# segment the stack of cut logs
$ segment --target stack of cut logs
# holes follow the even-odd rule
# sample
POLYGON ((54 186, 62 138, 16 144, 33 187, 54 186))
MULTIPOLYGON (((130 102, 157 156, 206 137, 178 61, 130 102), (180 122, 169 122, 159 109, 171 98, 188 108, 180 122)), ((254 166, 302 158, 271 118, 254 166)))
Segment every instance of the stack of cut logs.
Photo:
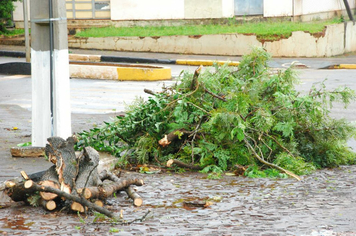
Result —
POLYGON ((6 181, 7 193, 14 201, 24 201, 34 205, 41 205, 48 210, 52 210, 57 209, 59 205, 69 207, 74 211, 79 212, 83 212, 90 208, 96 209, 102 207, 106 199, 115 193, 124 190, 133 201, 134 206, 142 206, 142 199, 130 185, 143 186, 143 179, 121 179, 114 174, 105 170, 99 173, 97 169, 99 162, 99 153, 91 147, 85 147, 79 155, 75 155, 74 146, 77 141, 74 136, 65 140, 59 137, 49 137, 45 150, 46 155, 54 165, 44 172, 40 172, 29 176, 24 172, 21 173, 24 180, 20 182, 6 181))

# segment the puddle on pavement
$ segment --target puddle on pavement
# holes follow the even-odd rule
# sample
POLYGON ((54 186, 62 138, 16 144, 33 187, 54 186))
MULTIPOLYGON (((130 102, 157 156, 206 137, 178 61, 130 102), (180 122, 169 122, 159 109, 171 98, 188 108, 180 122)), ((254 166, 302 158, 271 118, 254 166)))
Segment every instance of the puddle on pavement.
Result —
POLYGON ((17 230, 30 230, 30 226, 31 226, 36 222, 32 222, 24 223, 27 221, 22 217, 18 217, 14 219, 1 218, 0 221, 4 222, 3 223, 3 227, 2 225, 1 228, 17 230))

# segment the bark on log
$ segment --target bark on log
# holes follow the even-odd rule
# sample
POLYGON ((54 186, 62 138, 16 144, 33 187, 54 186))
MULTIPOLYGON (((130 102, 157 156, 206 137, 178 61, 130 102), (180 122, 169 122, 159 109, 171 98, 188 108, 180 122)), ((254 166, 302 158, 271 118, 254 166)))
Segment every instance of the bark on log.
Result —
POLYGON ((80 196, 75 196, 59 190, 46 186, 41 186, 31 180, 27 180, 24 185, 28 187, 27 188, 33 192, 36 191, 44 191, 54 193, 61 197, 63 197, 69 200, 77 202, 87 207, 114 219, 119 219, 119 217, 112 212, 104 208, 98 206, 93 203, 90 202, 85 199, 78 197, 80 196))
POLYGON ((151 95, 155 96, 157 94, 153 91, 148 89, 144 89, 144 92, 151 95))
POLYGON ((132 186, 130 186, 126 188, 125 191, 127 194, 133 201, 134 206, 140 207, 142 205, 143 201, 140 195, 134 190, 132 186))
POLYGON ((75 182, 76 188, 83 188, 86 186, 88 187, 93 186, 97 186, 102 185, 102 182, 100 178, 99 179, 99 174, 97 170, 97 166, 99 165, 99 154, 94 148, 90 147, 85 147, 82 152, 83 154, 79 160, 79 170, 78 175, 75 182))
POLYGON ((110 180, 114 182, 119 182, 120 180, 120 178, 111 172, 107 171, 108 170, 103 170, 99 175, 99 179, 100 177, 101 181, 107 180, 106 179, 110 180))
POLYGON ((11 181, 7 181, 6 184, 6 192, 9 197, 14 201, 17 202, 22 201, 27 202, 27 200, 28 196, 32 195, 36 192, 34 190, 25 188, 24 184, 25 182, 16 183, 11 181))
POLYGON ((47 139, 48 143, 45 148, 45 152, 48 157, 50 161, 56 165, 56 172, 57 172, 61 190, 70 194, 73 187, 73 181, 76 177, 76 171, 77 173, 76 164, 76 157, 74 149, 74 145, 78 140, 73 136, 65 140, 59 137, 51 137, 47 139))
MULTIPOLYGON (((142 186, 143 184, 143 180, 141 179, 124 179, 114 183, 100 187, 91 187, 85 188, 83 196, 87 199, 94 199, 96 198, 104 200, 115 193, 116 192, 123 190, 131 185, 142 186)), ((79 189, 80 192, 84 191, 82 190, 84 189, 79 189)))
POLYGON ((12 147, 10 150, 12 156, 15 157, 43 157, 45 152, 43 147, 39 147, 29 146, 27 147, 12 147))
POLYGON ((192 90, 192 91, 196 89, 198 86, 198 79, 200 72, 203 67, 201 64, 195 71, 193 77, 192 84, 191 82, 190 90, 192 90))

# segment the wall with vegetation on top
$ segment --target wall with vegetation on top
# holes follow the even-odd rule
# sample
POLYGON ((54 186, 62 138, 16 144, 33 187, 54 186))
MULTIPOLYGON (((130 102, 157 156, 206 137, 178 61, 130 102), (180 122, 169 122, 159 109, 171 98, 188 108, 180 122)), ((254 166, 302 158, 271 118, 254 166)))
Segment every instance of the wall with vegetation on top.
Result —
POLYGON ((263 47, 274 56, 279 57, 329 57, 343 54, 347 52, 356 51, 356 25, 351 22, 346 23, 328 25, 323 34, 315 35, 301 31, 293 32, 290 37, 272 41, 259 41, 255 35, 233 34, 209 35, 187 36, 182 35, 176 36, 148 37, 117 37, 95 38, 73 38, 69 40, 69 46, 75 48, 109 50, 145 52, 158 52, 188 54, 223 55, 228 55, 235 56, 249 54, 254 46, 263 47))

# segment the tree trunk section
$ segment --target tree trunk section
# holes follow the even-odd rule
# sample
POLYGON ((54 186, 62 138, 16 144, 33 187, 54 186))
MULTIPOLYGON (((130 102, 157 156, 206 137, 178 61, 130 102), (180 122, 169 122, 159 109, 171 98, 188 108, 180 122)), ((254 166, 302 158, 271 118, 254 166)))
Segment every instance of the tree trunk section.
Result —
POLYGON ((61 190, 67 193, 71 193, 73 186, 73 181, 76 177, 77 170, 76 165, 77 161, 74 149, 74 145, 78 140, 74 137, 70 137, 65 140, 59 137, 51 137, 47 139, 48 143, 45 148, 45 152, 51 162, 56 165, 56 172, 57 172, 61 190))
POLYGON ((142 205, 143 201, 140 195, 134 190, 132 186, 130 186, 126 188, 125 191, 127 194, 133 201, 134 206, 140 207, 142 205))
MULTIPOLYGON (((131 185, 142 186, 143 184, 143 180, 141 179, 124 179, 126 180, 121 180, 118 182, 112 183, 108 185, 105 185, 101 187, 91 187, 85 188, 84 192, 83 196, 87 199, 94 199, 96 198, 104 200, 105 199, 112 195, 116 192, 123 190, 131 185)), ((78 191, 83 192, 83 188, 78 191)))

